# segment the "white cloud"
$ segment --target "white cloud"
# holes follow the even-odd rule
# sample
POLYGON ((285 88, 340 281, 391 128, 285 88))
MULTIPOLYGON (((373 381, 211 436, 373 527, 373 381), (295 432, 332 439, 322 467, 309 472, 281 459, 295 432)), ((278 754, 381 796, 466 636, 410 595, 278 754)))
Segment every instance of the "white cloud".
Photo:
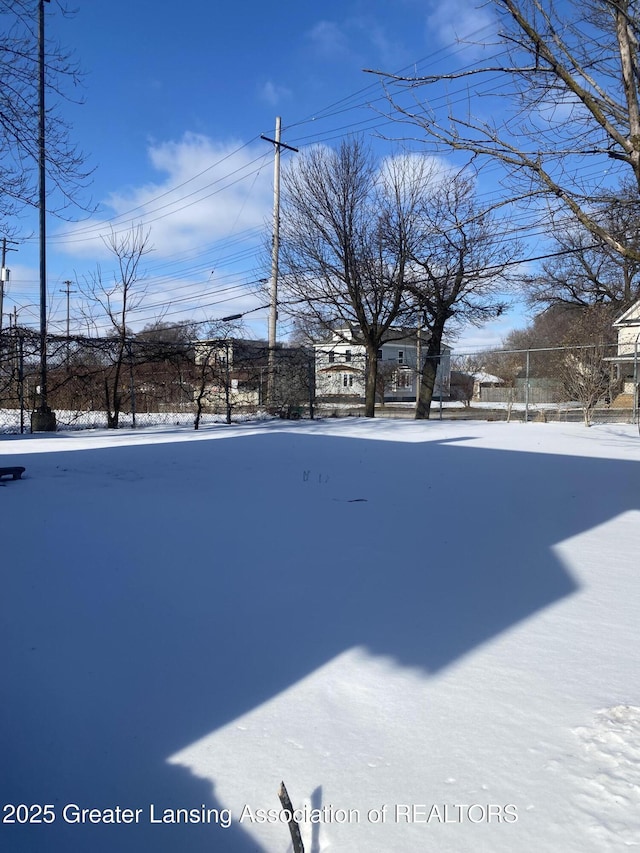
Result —
POLYGON ((406 59, 404 50, 400 44, 389 38, 388 30, 371 15, 348 17, 339 22, 324 20, 319 22, 309 31, 308 36, 316 52, 325 58, 334 58, 351 54, 353 63, 379 63, 392 66, 406 59))
POLYGON ((472 0, 440 0, 427 17, 428 35, 432 38, 434 33, 441 44, 449 46, 461 41, 483 43, 495 30, 495 19, 487 5, 479 6, 472 0))
POLYGON ((112 214, 109 218, 91 220, 51 237, 57 250, 80 257, 100 258, 109 255, 101 238, 109 235, 112 228, 122 232, 139 223, 151 232, 150 241, 154 248, 154 258, 171 256, 181 252, 186 252, 246 230, 262 226, 272 206, 271 148, 262 143, 248 147, 236 142, 220 142, 199 134, 187 133, 180 140, 154 143, 149 146, 148 155, 153 170, 163 177, 131 188, 114 190, 104 201, 104 205, 112 214))
POLYGON ((221 141, 188 132, 179 140, 152 143, 148 149, 151 179, 132 187, 116 189, 105 198, 102 207, 109 212, 104 219, 94 218, 50 237, 51 259, 57 258, 57 267, 72 269, 80 282, 100 263, 106 280, 110 280, 116 259, 103 242, 112 232, 126 232, 138 224, 150 232, 149 242, 154 251, 145 257, 141 272, 146 293, 141 308, 132 318, 132 327, 137 328, 159 316, 173 322, 187 316, 196 319, 233 314, 252 309, 259 303, 250 290, 259 269, 272 216, 273 196, 273 148, 262 141, 247 145, 233 141, 221 141))
POLYGON ((323 55, 328 56, 333 56, 347 52, 349 47, 349 40, 346 34, 337 23, 324 20, 317 23, 308 34, 308 36, 316 50, 323 55))
POLYGON ((260 93, 262 100, 272 106, 276 106, 280 104, 291 97, 291 90, 286 87, 277 85, 272 81, 267 81, 262 87, 260 93))
POLYGON ((400 185, 406 181, 409 187, 413 181, 417 181, 424 185, 428 183, 432 188, 444 181, 457 171, 447 160, 441 157, 417 152, 403 152, 390 155, 382 160, 380 166, 380 172, 392 183, 400 181, 400 185))

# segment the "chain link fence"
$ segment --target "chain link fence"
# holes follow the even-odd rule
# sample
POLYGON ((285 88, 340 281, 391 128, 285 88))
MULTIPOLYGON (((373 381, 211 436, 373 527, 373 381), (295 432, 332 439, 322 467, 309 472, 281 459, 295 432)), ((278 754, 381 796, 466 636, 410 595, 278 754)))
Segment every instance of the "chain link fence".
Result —
MULTIPOLYGON (((296 417, 313 414, 313 353, 301 347, 279 347, 270 355, 267 343, 231 338, 212 341, 143 340, 136 336, 106 338, 49 336, 47 340, 47 404, 55 411, 58 429, 133 427, 172 424, 199 426, 206 422, 227 421, 266 412, 284 417, 296 417), (269 374, 275 377, 267 400, 269 374)), ((15 327, 0 334, 0 431, 6 433, 30 432, 31 414, 40 403, 40 338, 33 330, 15 327)))
POLYGON ((632 347, 598 343, 579 346, 534 348, 523 350, 502 350, 464 354, 456 356, 452 376, 452 395, 464 408, 492 410, 496 419, 583 421, 586 425, 597 422, 637 422, 639 373, 637 344, 632 347))
MULTIPOLYGON (((145 340, 138 336, 104 338, 49 336, 47 343, 48 405, 55 411, 58 429, 152 426, 174 424, 199 426, 204 423, 264 415, 288 417, 363 415, 362 400, 316 395, 314 352, 304 347, 279 347, 271 354, 266 342, 230 338, 211 341, 145 340)), ((524 350, 498 350, 452 355, 450 381, 432 401, 431 417, 529 421, 638 422, 639 345, 623 347, 595 344, 578 347, 554 347, 524 350)), ((33 330, 15 327, 0 334, 0 433, 30 432, 30 416, 40 402, 40 338, 33 330)), ((388 417, 413 417, 414 402, 391 400, 382 388, 376 413, 388 417)), ((407 366, 401 365, 404 382, 407 366)))

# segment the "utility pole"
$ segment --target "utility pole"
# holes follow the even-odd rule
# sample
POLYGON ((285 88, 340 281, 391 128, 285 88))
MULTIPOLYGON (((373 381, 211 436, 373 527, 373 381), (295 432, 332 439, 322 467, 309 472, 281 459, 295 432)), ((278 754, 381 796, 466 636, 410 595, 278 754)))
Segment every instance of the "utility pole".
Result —
POLYGON ((47 302, 46 279, 46 161, 45 66, 45 26, 44 3, 51 0, 38 0, 38 40, 39 62, 38 97, 39 109, 38 153, 39 197, 39 241, 40 263, 40 384, 39 403, 31 418, 31 432, 52 432, 56 430, 56 421, 55 414, 48 406, 47 371, 47 302))
POLYGON ((10 243, 17 245, 16 241, 8 240, 5 236, 2 239, 2 252, 0 270, 0 335, 2 331, 3 321, 3 311, 4 289, 10 278, 10 271, 6 266, 6 255, 8 251, 18 251, 15 249, 8 248, 7 244, 10 243))
POLYGON ((66 360, 67 364, 67 370, 68 370, 70 355, 70 294, 77 291, 71 289, 72 282, 66 279, 63 283, 66 287, 60 291, 66 294, 66 328, 67 350, 66 360))
POLYGON ((275 355, 277 339, 277 304, 280 214, 280 155, 282 147, 296 153, 298 149, 281 142, 281 117, 276 117, 275 139, 261 135, 262 139, 274 144, 274 190, 273 225, 270 290, 270 305, 268 331, 268 372, 267 395, 268 405, 274 405, 276 384, 275 379, 275 355))

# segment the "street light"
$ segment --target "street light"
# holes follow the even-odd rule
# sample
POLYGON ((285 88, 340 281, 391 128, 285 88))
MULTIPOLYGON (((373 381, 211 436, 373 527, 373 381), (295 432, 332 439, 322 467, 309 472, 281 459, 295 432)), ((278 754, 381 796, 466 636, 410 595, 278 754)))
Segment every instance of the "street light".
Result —
POLYGON ((38 9, 39 14, 38 27, 39 72, 38 87, 39 114, 38 151, 39 191, 39 239, 40 261, 40 388, 38 408, 31 415, 31 432, 49 432, 57 430, 55 414, 48 406, 47 393, 47 308, 46 277, 46 163, 45 130, 45 50, 44 3, 51 0, 39 0, 38 9))

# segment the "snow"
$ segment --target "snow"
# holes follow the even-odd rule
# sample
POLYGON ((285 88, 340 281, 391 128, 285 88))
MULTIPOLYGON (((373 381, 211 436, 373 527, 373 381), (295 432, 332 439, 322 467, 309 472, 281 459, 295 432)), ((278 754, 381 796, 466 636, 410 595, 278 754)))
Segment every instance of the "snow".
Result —
POLYGON ((471 374, 476 382, 480 383, 491 384, 504 384, 504 379, 497 376, 484 371, 479 371, 471 374))
POLYGON ((604 853, 640 847, 640 524, 640 440, 634 426, 332 419, 316 422, 210 425, 199 431, 178 427, 0 438, 0 465, 25 465, 24 479, 0 484, 3 664, 3 747, 1 849, 17 853, 138 853, 284 851, 291 848, 287 824, 279 820, 279 782, 284 779, 295 807, 314 818, 301 824, 306 852, 478 853, 604 853), (152 823, 181 816, 180 808, 209 816, 208 823, 152 823), (26 816, 53 822, 6 823, 7 818, 26 816), (261 810, 274 809, 275 821, 260 822, 261 810), (20 804, 47 809, 10 809, 20 804))

